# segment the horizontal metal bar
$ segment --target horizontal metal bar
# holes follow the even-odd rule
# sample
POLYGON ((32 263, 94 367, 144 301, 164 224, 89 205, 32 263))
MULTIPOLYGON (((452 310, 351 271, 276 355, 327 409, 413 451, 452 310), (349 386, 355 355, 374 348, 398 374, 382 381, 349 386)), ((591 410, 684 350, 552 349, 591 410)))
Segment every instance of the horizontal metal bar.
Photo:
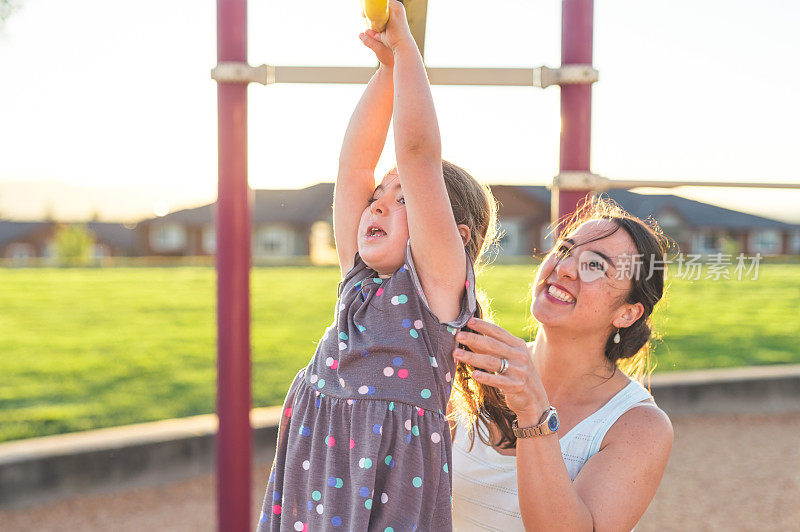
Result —
POLYGON ((277 66, 273 68, 275 73, 274 80, 275 83, 322 83, 345 84, 367 84, 375 72, 377 67, 328 67, 306 66, 277 66))
POLYGON ((686 186, 701 187, 751 188, 788 189, 800 189, 800 183, 773 183, 751 182, 730 182, 708 181, 662 181, 640 180, 609 180, 610 184, 610 188, 631 188, 644 187, 673 188, 686 186))
POLYGON ((687 186, 698 187, 750 188, 781 189, 800 189, 800 182, 790 183, 745 182, 697 181, 671 181, 649 180, 614 180, 588 172, 563 172, 554 178, 551 188, 557 188, 561 190, 586 190, 603 191, 611 189, 626 189, 643 187, 658 188, 674 188, 687 186))
MULTIPOLYGON (((492 86, 527 86, 544 87, 555 85, 593 83, 598 77, 597 71, 590 65, 567 65, 559 68, 540 67, 536 68, 462 68, 440 67, 426 68, 431 85, 492 86)), ((263 84, 281 83, 326 84, 366 84, 374 73, 377 67, 300 66, 283 66, 261 65, 257 67, 251 66, 246 63, 222 62, 211 71, 211 77, 219 82, 238 83, 257 82, 263 84)))
MULTIPOLYGON (((533 86, 533 69, 527 68, 427 68, 430 83, 434 85, 476 85, 533 86)), ((275 66, 274 83, 322 83, 363 84, 367 83, 375 71, 376 67, 328 67, 306 66, 275 66)))
POLYGON ((529 68, 427 68, 429 80, 432 85, 472 85, 495 86, 533 86, 533 69, 529 68))

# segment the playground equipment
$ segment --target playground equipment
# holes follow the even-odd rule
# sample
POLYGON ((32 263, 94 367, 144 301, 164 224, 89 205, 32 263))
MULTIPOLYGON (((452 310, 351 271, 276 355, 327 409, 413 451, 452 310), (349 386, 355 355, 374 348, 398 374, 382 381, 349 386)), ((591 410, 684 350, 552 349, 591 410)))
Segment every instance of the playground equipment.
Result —
MULTIPOLYGON (((218 383, 217 404, 219 427, 217 442, 217 498, 219 531, 250 531, 251 441, 249 419, 251 400, 250 380, 249 288, 251 213, 247 182, 247 84, 253 82, 268 85, 274 83, 366 83, 376 68, 299 67, 264 65, 253 67, 247 63, 247 0, 217 0, 218 63, 210 75, 218 84, 218 110, 219 182, 217 208, 218 383)), ((562 41, 562 66, 555 68, 428 68, 430 83, 437 85, 484 85, 561 86, 562 123, 561 171, 589 172, 589 151, 591 86, 599 77, 592 65, 592 34, 593 0, 563 0, 562 41)), ((408 0, 404 3, 411 32, 424 59, 427 0, 408 0)), ((558 193, 565 213, 590 191, 570 191, 558 193)), ((365 14, 374 18, 371 9, 373 0, 364 0, 365 14)))
MULTIPOLYGON (((217 0, 218 64, 210 74, 218 84, 218 109, 219 183, 216 218, 217 222, 218 376, 217 409, 219 424, 217 443, 217 480, 218 530, 237 532, 250 530, 251 440, 249 417, 251 402, 250 376, 249 289, 251 212, 247 178, 247 84, 253 82, 267 85, 277 83, 367 83, 376 69, 372 67, 306 67, 263 65, 255 67, 247 64, 246 27, 247 0, 217 0)), ((591 85, 598 80, 598 72, 592 67, 593 37, 593 0, 562 0, 561 66, 552 68, 428 68, 428 76, 432 85, 508 85, 538 87, 559 86, 562 122, 559 173, 552 182, 552 220, 556 221, 573 212, 580 201, 595 191, 614 188, 698 186, 800 188, 800 184, 637 181, 613 181, 590 172, 591 85)), ((412 34, 424 59, 427 0, 406 0, 404 4, 412 34)), ((376 27, 380 27, 380 8, 387 0, 361 0, 364 13, 376 27)))
POLYGON ((381 32, 384 30, 389 18, 389 5, 388 0, 362 0, 362 14, 367 20, 372 30, 377 32, 381 32))

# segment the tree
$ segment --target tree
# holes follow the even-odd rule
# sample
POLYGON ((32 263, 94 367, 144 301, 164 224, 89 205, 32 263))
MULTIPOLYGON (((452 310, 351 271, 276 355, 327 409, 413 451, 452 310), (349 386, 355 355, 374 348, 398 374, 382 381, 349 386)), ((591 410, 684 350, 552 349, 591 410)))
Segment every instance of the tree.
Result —
POLYGON ((92 248, 95 243, 85 224, 70 224, 60 226, 55 235, 55 244, 57 257, 59 264, 66 266, 74 266, 85 265, 89 263, 92 248))

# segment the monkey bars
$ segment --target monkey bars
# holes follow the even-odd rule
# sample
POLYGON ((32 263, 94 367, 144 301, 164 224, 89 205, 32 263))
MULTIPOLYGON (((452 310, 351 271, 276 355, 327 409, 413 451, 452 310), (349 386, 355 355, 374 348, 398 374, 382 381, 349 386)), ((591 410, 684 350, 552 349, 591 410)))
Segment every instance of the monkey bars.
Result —
MULTIPOLYGON (((218 113, 219 179, 216 218, 217 250, 216 257, 217 279, 218 376, 217 407, 219 426, 217 441, 217 528, 222 532, 244 532, 250 529, 251 436, 249 413, 251 404, 250 373, 249 285, 251 218, 250 193, 247 182, 247 83, 367 83, 375 68, 251 66, 247 63, 247 0, 217 0, 217 65, 211 72, 218 85, 218 113)), ((432 68, 428 70, 431 83, 438 85, 472 85, 561 86, 562 126, 560 172, 589 172, 591 84, 599 78, 592 65, 593 0, 562 0, 562 66, 557 68, 432 68)), ((428 0, 404 0, 412 34, 424 59, 424 51, 428 0)), ((572 211, 589 190, 569 189, 553 194, 555 210, 559 215, 572 211)))
MULTIPOLYGON (((597 82, 599 74, 591 65, 567 65, 559 68, 542 67, 532 68, 449 68, 443 67, 427 68, 429 82, 434 85, 531 86, 545 88, 552 85, 585 84, 597 82)), ((211 72, 212 79, 221 82, 248 83, 252 82, 268 85, 276 83, 295 83, 312 84, 316 83, 357 84, 367 84, 375 71, 375 67, 326 67, 304 66, 277 66, 269 65, 251 66, 244 63, 232 62, 225 62, 217 65, 211 72)))

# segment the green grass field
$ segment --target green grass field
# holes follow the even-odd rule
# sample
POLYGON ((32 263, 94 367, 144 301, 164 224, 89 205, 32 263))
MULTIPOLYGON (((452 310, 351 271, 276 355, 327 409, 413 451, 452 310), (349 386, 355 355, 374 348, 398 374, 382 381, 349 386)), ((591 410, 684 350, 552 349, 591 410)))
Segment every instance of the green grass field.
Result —
MULTIPOLYGON (((50 269, 1 269, 0 278, 0 441, 212 412, 215 394, 215 273, 208 267, 164 268, 50 269)), ((763 264, 757 281, 673 281, 664 305, 656 311, 655 322, 664 339, 656 347, 657 372, 711 367, 800 362, 800 265, 763 264)), ((253 396, 256 407, 279 404, 293 375, 313 354, 315 343, 332 319, 338 273, 334 268, 255 268, 252 277, 253 396)), ((516 334, 527 338, 530 332, 525 294, 533 273, 533 266, 495 266, 479 277, 479 284, 492 299, 497 321, 516 334)))

